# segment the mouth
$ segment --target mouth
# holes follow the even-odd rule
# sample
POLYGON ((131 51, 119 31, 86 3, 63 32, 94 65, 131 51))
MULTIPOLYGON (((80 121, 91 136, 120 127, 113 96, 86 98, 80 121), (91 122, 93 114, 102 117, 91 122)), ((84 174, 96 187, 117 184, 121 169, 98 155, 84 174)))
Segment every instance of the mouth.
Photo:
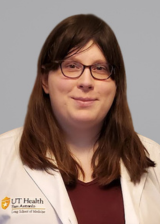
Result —
POLYGON ((74 101, 77 107, 80 108, 84 108, 82 109, 87 108, 89 108, 93 106, 94 104, 95 106, 95 102, 99 99, 96 98, 84 97, 71 97, 74 101))
POLYGON ((73 100, 85 102, 92 102, 98 100, 96 98, 82 97, 72 97, 73 100))

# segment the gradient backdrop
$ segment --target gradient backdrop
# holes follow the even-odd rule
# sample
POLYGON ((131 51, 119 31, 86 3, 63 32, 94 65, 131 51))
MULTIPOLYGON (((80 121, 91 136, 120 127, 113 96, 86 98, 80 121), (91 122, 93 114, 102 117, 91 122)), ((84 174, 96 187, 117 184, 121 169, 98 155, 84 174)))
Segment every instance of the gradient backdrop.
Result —
POLYGON ((132 115, 135 128, 137 132, 154 140, 160 143, 160 0, 147 1, 143 0, 129 1, 120 0, 104 1, 99 0, 95 1, 87 0, 22 0, 0 0, 0 134, 9 130, 23 125, 24 120, 27 108, 28 101, 34 82, 36 75, 36 68, 37 60, 41 47, 49 33, 58 22, 67 17, 74 14, 85 13, 91 13, 100 17, 108 23, 115 33, 119 42, 124 58, 126 68, 128 89, 128 100, 132 115))

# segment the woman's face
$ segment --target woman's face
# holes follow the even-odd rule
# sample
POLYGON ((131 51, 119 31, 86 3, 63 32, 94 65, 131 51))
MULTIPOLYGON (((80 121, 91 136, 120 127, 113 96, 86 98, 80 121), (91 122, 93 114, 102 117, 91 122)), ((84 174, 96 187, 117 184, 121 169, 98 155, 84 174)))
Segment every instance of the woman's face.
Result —
MULTIPOLYGON (((42 84, 45 93, 49 94, 53 111, 55 116, 62 128, 78 127, 79 128, 95 127, 101 125, 113 102, 116 92, 116 86, 114 81, 110 78, 106 80, 101 81, 95 79, 91 76, 89 68, 86 68, 83 73, 79 78, 73 79, 65 77, 62 73, 60 68, 55 71, 50 71, 49 74, 43 77, 42 84)), ((91 65, 100 62, 106 63, 106 60, 102 52, 98 46, 91 41, 77 53, 68 59, 74 61, 79 62, 85 65, 91 65)))

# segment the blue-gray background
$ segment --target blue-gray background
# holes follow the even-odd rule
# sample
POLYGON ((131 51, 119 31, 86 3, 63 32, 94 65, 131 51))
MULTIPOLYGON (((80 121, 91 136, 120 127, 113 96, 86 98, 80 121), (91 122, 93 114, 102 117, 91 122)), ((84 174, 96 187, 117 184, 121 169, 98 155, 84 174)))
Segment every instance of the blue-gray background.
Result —
POLYGON ((140 1, 116 0, 109 1, 73 0, 16 0, 12 1, 0 0, 0 133, 2 133, 23 125, 24 120, 27 108, 28 101, 34 82, 36 75, 36 70, 37 60, 41 47, 49 33, 58 22, 67 17, 74 14, 85 13, 92 13, 100 17, 108 23, 114 31, 121 47, 124 58, 126 68, 128 89, 128 100, 132 115, 135 129, 137 132, 150 138, 160 143, 160 87, 159 89, 160 81, 160 4, 159 0, 148 1, 142 0, 140 1))

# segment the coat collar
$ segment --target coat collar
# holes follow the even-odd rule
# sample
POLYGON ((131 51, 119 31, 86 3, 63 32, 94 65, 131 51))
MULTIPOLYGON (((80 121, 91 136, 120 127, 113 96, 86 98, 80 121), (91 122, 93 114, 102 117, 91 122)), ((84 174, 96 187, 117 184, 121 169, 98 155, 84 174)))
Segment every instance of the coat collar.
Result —
MULTIPOLYGON (((24 165, 24 167, 26 171, 36 184, 38 187, 48 200, 58 215, 63 224, 78 224, 76 217, 74 212, 67 192, 62 178, 59 172, 60 171, 51 171, 53 170, 48 171, 52 174, 49 174, 44 171, 37 170, 33 170, 28 167, 24 165)), ((136 185, 131 182, 130 179, 128 172, 124 165, 122 161, 121 161, 120 165, 121 169, 121 184, 123 199, 125 216, 126 224, 139 224, 140 222, 139 212, 139 208, 141 197, 145 184, 147 176, 147 173, 144 173, 141 179, 140 183, 136 184, 136 185)))

